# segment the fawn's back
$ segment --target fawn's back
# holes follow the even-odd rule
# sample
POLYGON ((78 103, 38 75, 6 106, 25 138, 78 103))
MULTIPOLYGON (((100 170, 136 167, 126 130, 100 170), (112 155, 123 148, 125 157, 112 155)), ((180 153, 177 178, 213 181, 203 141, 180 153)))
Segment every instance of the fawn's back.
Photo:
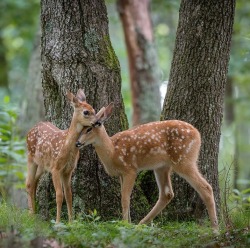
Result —
POLYGON ((197 160, 201 143, 199 131, 188 123, 176 120, 170 120, 168 121, 162 121, 145 124, 119 133, 111 137, 115 150, 117 163, 123 163, 124 166, 135 166, 138 170, 145 169, 154 169, 163 165, 169 162, 175 165, 176 164, 184 162, 187 160, 194 162, 197 160))
POLYGON ((32 128, 29 132, 27 136, 27 143, 28 155, 37 165, 42 166, 49 170, 50 162, 58 157, 63 146, 68 132, 68 130, 61 130, 49 122, 40 122, 32 128))

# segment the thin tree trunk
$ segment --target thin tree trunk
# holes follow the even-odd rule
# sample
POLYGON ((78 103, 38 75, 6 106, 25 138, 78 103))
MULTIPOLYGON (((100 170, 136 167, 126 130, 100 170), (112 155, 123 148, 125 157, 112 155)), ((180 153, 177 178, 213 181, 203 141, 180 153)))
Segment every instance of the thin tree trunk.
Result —
POLYGON ((133 114, 132 120, 134 126, 152 121, 159 120, 160 116, 160 106, 161 108, 159 85, 160 87, 160 77, 156 49, 154 44, 152 27, 149 9, 150 0, 136 0, 132 1, 126 0, 117 0, 118 10, 123 26, 128 56, 130 80, 132 96, 133 114))
MULTIPOLYGON (((234 122, 235 124, 235 118, 234 99, 234 87, 233 80, 231 77, 227 77, 227 82, 225 94, 226 98, 225 103, 225 118, 226 124, 229 128, 234 122)), ((237 188, 237 182, 239 174, 239 157, 238 130, 238 126, 236 122, 234 132, 234 158, 232 163, 233 165, 233 187, 236 188, 237 188)))
MULTIPOLYGON (((60 128, 65 129, 69 127, 72 115, 72 111, 65 97, 65 93, 68 88, 74 93, 80 88, 83 88, 87 97, 87 101, 97 110, 113 101, 115 105, 114 113, 106 125, 108 131, 110 135, 127 128, 128 126, 121 94, 121 88, 120 65, 110 42, 108 30, 108 22, 105 4, 103 0, 93 0, 67 1, 63 0, 55 1, 41 0, 42 51, 42 81, 44 92, 46 118, 60 128)), ((120 197, 120 187, 117 180, 110 177, 106 174, 92 147, 88 147, 82 150, 79 162, 72 180, 73 202, 73 208, 76 213, 88 212, 95 209, 102 218, 105 219, 121 216, 120 197)), ((40 211, 44 217, 50 218, 51 213, 55 216, 56 205, 54 200, 55 196, 54 190, 49 176, 47 174, 43 179, 40 185, 38 194, 40 211)), ((134 209, 144 211, 143 207, 144 201, 139 194, 135 194, 134 209), (137 198, 141 198, 139 202, 137 198)), ((139 218, 145 213, 138 211, 139 218)), ((136 215, 132 208, 132 217, 136 215)), ((139 188, 134 191, 140 192, 139 188)), ((66 213, 66 207, 63 212, 66 213)))
MULTIPOLYGON (((179 22, 173 59, 171 69, 170 77, 167 94, 165 100, 162 115, 165 119, 180 119, 188 122, 192 124, 201 132, 202 144, 198 165, 202 173, 212 185, 214 192, 217 208, 219 211, 220 199, 220 194, 218 182, 218 157, 221 125, 223 113, 223 105, 229 58, 235 6, 235 0, 210 1, 192 0, 183 0, 180 7, 179 22)), ((190 186, 185 183, 181 178, 174 176, 173 181, 175 196, 173 203, 169 207, 170 211, 175 218, 189 218, 194 215, 197 219, 205 214, 204 207, 200 199, 190 186)))
POLYGON ((5 91, 5 93, 10 93, 9 91, 8 74, 8 64, 6 58, 6 54, 7 50, 4 44, 3 38, 2 36, 2 32, 0 29, 0 89, 5 91))
POLYGON ((34 43, 34 45, 29 64, 27 80, 25 86, 25 100, 22 101, 22 112, 19 118, 20 128, 23 134, 26 134, 29 129, 37 122, 45 119, 44 103, 42 86, 41 77, 41 32, 39 27, 34 43))

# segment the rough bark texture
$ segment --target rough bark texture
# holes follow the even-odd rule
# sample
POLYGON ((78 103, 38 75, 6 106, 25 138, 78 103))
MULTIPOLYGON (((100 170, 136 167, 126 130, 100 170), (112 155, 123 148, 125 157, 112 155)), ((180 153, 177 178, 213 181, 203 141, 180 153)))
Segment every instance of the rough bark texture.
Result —
MULTIPOLYGON (((42 81, 44 92, 46 118, 61 129, 65 129, 69 127, 73 111, 66 100, 65 93, 67 88, 74 93, 80 88, 84 88, 88 103, 98 110, 112 101, 115 103, 115 109, 113 115, 105 125, 110 135, 127 128, 127 120, 125 115, 121 92, 121 87, 120 66, 110 42, 108 30, 108 22, 105 4, 103 0, 74 0, 70 1, 62 0, 57 1, 41 0, 42 53, 42 81)), ((121 215, 120 198, 120 186, 117 179, 109 177, 104 171, 92 147, 88 147, 82 150, 79 162, 72 179, 73 203, 73 208, 76 214, 82 212, 88 213, 88 211, 96 209, 99 215, 104 219, 116 218, 121 215)), ((56 208, 55 199, 55 193, 51 182, 50 175, 46 175, 42 180, 38 192, 38 202, 42 215, 47 218, 54 217, 56 208)), ((135 189, 134 199, 138 199, 133 202, 132 215, 135 218, 140 218, 143 214, 145 201, 136 193, 140 191, 139 187, 135 189)), ((64 205, 64 213, 66 213, 66 209, 64 205)))
POLYGON ((149 0, 135 0, 131 1, 127 0, 118 0, 118 10, 123 26, 128 56, 131 88, 132 95, 133 115, 132 120, 134 126, 140 124, 152 121, 159 120, 160 114, 160 106, 161 108, 159 85, 160 87, 160 76, 155 45, 153 39, 153 33, 149 9, 149 0))
POLYGON ((34 45, 29 64, 27 82, 26 80, 25 91, 26 99, 22 103, 22 112, 20 116, 19 123, 21 123, 20 128, 23 134, 26 135, 28 130, 39 121, 44 120, 45 116, 44 104, 43 93, 41 79, 41 33, 40 28, 36 35, 35 42, 34 40, 34 45))
MULTIPOLYGON (((162 119, 180 119, 188 122, 192 124, 201 132, 202 144, 198 165, 202 173, 212 185, 218 210, 219 210, 220 200, 218 180, 218 157, 221 125, 223 114, 223 105, 229 58, 235 6, 235 0, 210 1, 194 0, 183 0, 180 7, 179 20, 175 47, 171 69, 169 84, 162 114, 162 119)), ((190 218, 191 216, 200 217, 204 215, 204 206, 200 199, 190 186, 180 178, 174 175, 173 182, 175 197, 167 210, 175 218, 190 218)))

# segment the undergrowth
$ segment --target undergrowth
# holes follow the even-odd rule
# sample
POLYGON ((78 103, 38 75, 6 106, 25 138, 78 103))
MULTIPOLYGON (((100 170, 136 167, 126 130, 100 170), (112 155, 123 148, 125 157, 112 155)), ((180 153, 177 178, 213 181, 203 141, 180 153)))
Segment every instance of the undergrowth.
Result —
MULTIPOLYGON (((117 247, 121 248, 148 247, 238 247, 246 247, 250 246, 250 241, 249 226, 238 223, 237 213, 232 220, 234 224, 234 228, 221 228, 220 234, 216 235, 212 233, 211 229, 197 224, 193 222, 171 222, 163 224, 156 222, 150 226, 129 224, 121 221, 116 221, 102 222, 95 211, 88 215, 80 216, 70 224, 61 223, 56 225, 54 221, 48 222, 41 221, 37 216, 30 216, 26 210, 21 210, 3 202, 0 207, 0 247, 55 247, 51 244, 56 242, 57 247, 117 247), (234 246, 236 241, 238 246, 234 246)), ((249 219, 249 215, 244 217, 249 219)))

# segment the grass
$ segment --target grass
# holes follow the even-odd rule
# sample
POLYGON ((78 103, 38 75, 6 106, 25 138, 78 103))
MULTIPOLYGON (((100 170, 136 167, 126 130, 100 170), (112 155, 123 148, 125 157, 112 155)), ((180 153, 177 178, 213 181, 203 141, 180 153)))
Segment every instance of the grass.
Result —
POLYGON ((250 247, 249 223, 250 219, 250 212, 246 212, 245 215, 235 212, 231 219, 234 225, 226 229, 222 229, 221 233, 215 236, 210 229, 192 222, 185 222, 181 223, 175 222, 171 222, 163 224, 156 222, 150 226, 129 224, 121 221, 117 221, 101 222, 95 212, 90 215, 86 215, 81 217, 69 224, 61 223, 57 225, 53 222, 46 222, 41 220, 36 216, 29 215, 27 211, 18 209, 3 202, 0 207, 0 247, 43 247, 44 243, 48 247, 52 247, 55 243, 61 247, 117 247, 121 248, 150 247, 250 247))

